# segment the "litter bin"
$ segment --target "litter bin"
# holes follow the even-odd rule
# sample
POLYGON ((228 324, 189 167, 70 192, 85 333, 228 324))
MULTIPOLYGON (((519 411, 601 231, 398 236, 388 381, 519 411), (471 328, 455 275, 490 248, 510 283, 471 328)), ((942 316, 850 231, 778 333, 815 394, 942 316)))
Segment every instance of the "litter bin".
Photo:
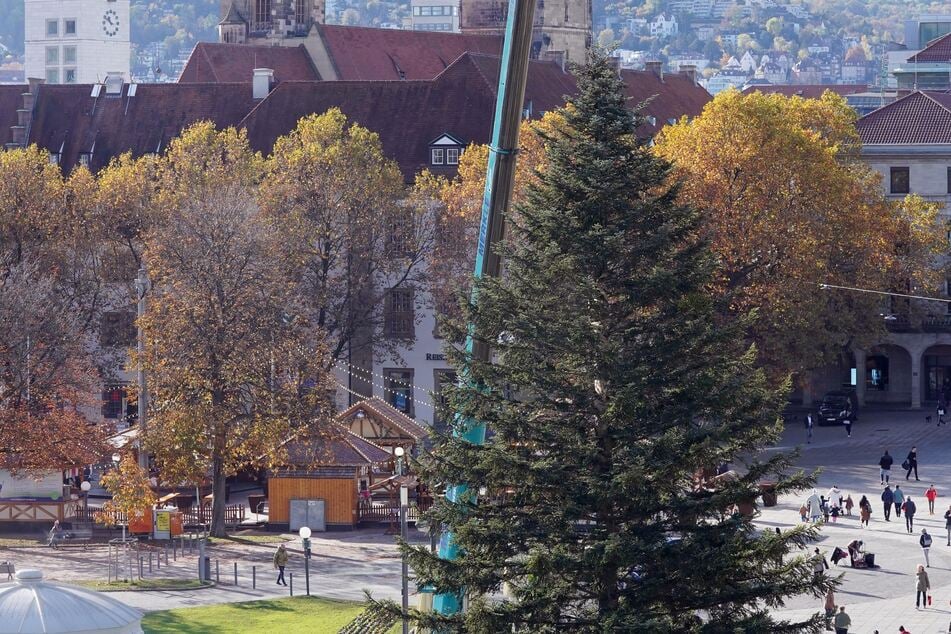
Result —
POLYGON ((761 482, 759 486, 764 507, 775 507, 778 501, 776 491, 775 492, 776 482, 761 482))
POLYGON ((210 581, 211 573, 210 556, 205 556, 203 560, 202 571, 202 581, 210 581))

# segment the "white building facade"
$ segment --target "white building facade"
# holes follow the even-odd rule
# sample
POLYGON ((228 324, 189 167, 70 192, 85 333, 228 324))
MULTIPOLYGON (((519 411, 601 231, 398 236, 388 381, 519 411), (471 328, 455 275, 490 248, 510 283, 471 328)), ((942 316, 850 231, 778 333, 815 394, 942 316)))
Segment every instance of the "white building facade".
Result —
POLYGON ((130 0, 25 0, 25 77, 43 79, 49 84, 72 83, 103 83, 108 76, 120 76, 127 82, 130 78, 131 53, 130 36, 130 0))
POLYGON ((411 0, 411 22, 413 30, 452 32, 459 32, 459 0, 411 0))

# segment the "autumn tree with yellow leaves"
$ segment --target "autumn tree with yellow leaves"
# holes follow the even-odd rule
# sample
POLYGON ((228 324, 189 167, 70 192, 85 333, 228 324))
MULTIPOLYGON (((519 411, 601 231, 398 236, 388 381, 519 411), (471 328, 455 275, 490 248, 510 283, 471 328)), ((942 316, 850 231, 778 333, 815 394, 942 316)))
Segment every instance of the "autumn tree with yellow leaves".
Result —
POLYGON ((84 221, 84 208, 80 201, 89 184, 88 179, 64 180, 58 168, 50 164, 46 153, 34 147, 0 152, 0 324, 0 413, 0 469, 37 471, 94 463, 102 451, 103 429, 88 429, 79 408, 90 403, 98 379, 95 364, 87 346, 103 304, 102 284, 97 271, 96 237, 84 221))
POLYGON ((144 234, 144 260, 152 281, 147 313, 140 321, 146 339, 145 366, 149 379, 150 415, 144 446, 155 455, 164 483, 200 483, 210 475, 213 491, 211 533, 224 535, 225 478, 243 467, 280 465, 283 442, 299 430, 309 430, 329 415, 325 337, 294 294, 280 246, 285 238, 263 215, 256 202, 256 188, 262 173, 262 158, 250 150, 244 133, 231 129, 220 131, 205 123, 191 126, 171 146, 157 167, 158 189, 155 200, 161 220, 144 234))
POLYGON ((730 297, 728 313, 740 315, 754 309, 759 313, 750 333, 766 362, 777 371, 800 371, 833 361, 848 345, 870 341, 882 333, 884 308, 879 297, 822 290, 821 283, 874 289, 933 292, 941 275, 935 266, 942 242, 935 207, 914 196, 894 203, 883 198, 879 175, 861 160, 855 113, 841 97, 829 92, 816 99, 726 91, 710 102, 699 117, 664 128, 656 142, 655 153, 675 164, 674 177, 682 182, 681 200, 704 211, 703 232, 720 264, 712 292, 730 297))
POLYGON ((387 288, 411 288, 422 282, 422 263, 431 242, 431 226, 423 209, 407 202, 403 176, 395 162, 384 155, 378 135, 352 122, 337 108, 302 118, 294 129, 275 143, 272 155, 266 160, 259 194, 262 210, 281 237, 281 265, 287 268, 299 306, 311 323, 325 334, 329 343, 329 363, 347 357, 392 351, 395 341, 384 328, 384 308, 387 288))
POLYGON ((104 524, 112 525, 116 523, 116 518, 123 516, 129 521, 136 516, 149 511, 157 502, 156 496, 150 485, 148 473, 141 467, 131 453, 124 453, 117 467, 101 476, 100 485, 113 496, 103 504, 101 510, 97 515, 97 519, 104 524))

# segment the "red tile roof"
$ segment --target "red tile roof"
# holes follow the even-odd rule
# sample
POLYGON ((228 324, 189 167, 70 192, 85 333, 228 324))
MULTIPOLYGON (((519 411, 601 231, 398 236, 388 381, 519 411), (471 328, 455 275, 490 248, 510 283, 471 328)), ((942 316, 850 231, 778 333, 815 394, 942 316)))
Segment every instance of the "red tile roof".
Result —
POLYGON ((25 85, 0 85, 0 152, 3 149, 5 144, 11 142, 11 126, 17 125, 18 121, 18 116, 16 110, 22 108, 22 93, 28 92, 29 88, 25 85))
MULTIPOLYGON (((407 180, 411 180, 420 169, 428 165, 429 143, 446 132, 467 144, 489 142, 495 98, 478 69, 467 55, 433 81, 352 81, 330 82, 283 82, 242 121, 253 148, 266 153, 270 151, 276 139, 292 130, 300 118, 315 113, 322 113, 333 107, 340 108, 350 120, 379 134, 384 153, 397 162, 407 180)), ((454 167, 444 167, 441 171, 454 174, 454 167)))
POLYGON ((860 118, 857 123, 857 129, 864 145, 899 144, 951 144, 951 93, 926 91, 928 92, 914 92, 860 118))
POLYGON ((90 167, 94 170, 102 168, 112 158, 128 151, 137 156, 162 150, 189 124, 208 119, 221 128, 237 125, 254 106, 250 84, 213 84, 137 84, 135 97, 128 97, 129 84, 124 85, 121 97, 106 96, 104 88, 98 98, 91 97, 91 85, 41 85, 38 89, 28 141, 56 153, 62 148, 60 164, 67 174, 78 162, 80 153, 94 150, 90 167))
POLYGON ((947 63, 951 58, 951 33, 945 35, 935 39, 928 43, 926 47, 908 59, 908 63, 947 63))
POLYGON ((704 88, 697 84, 686 74, 676 73, 664 74, 662 78, 652 71, 621 70, 621 77, 625 82, 629 105, 633 108, 643 103, 642 114, 651 118, 654 123, 648 123, 638 127, 638 135, 644 138, 654 137, 670 120, 677 120, 684 116, 692 118, 700 115, 704 107, 713 97, 704 88))
POLYGON ((501 54, 501 38, 492 36, 467 35, 463 34, 329 25, 316 25, 315 29, 324 42, 340 80, 419 80, 432 79, 465 52, 483 53, 497 56, 501 54))
POLYGON ((841 96, 849 95, 868 91, 868 86, 864 84, 836 84, 832 85, 820 84, 777 84, 775 85, 753 85, 744 89, 742 93, 747 94, 754 92, 758 92, 766 94, 780 94, 788 97, 797 96, 809 99, 819 99, 825 91, 831 91, 841 96))
POLYGON ((292 80, 316 80, 320 78, 304 46, 290 47, 262 46, 199 42, 194 48, 178 79, 179 83, 212 82, 226 83, 231 82, 251 83, 254 68, 268 68, 274 70, 274 78, 276 82, 292 80))

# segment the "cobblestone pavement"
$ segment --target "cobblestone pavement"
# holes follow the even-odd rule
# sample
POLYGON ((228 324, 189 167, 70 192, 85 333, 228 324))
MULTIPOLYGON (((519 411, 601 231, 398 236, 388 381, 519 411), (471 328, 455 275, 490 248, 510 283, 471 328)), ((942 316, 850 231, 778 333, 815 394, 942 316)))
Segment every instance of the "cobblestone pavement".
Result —
MULTIPOLYGON (((843 427, 817 427, 811 444, 805 444, 805 432, 801 422, 788 424, 781 445, 774 450, 788 450, 800 445, 803 452, 797 464, 808 470, 821 468, 818 490, 824 496, 833 484, 853 498, 856 506, 851 517, 846 516, 824 526, 819 546, 828 558, 835 546, 843 548, 854 538, 864 540, 867 551, 876 553, 877 570, 853 569, 844 562, 829 571, 843 576, 843 583, 836 597, 853 619, 850 632, 871 633, 876 629, 883 634, 897 632, 902 625, 915 634, 949 632, 951 621, 951 547, 946 546, 947 536, 943 514, 951 505, 951 426, 938 427, 925 421, 926 412, 864 410, 848 439, 843 427), (878 461, 886 447, 894 458, 891 482, 900 484, 903 491, 914 499, 918 508, 912 535, 906 531, 904 517, 884 521, 878 461), (915 568, 924 561, 918 540, 922 527, 932 534, 934 541, 930 554, 931 566, 928 571, 932 587, 933 606, 922 610, 915 609, 915 568), (912 476, 908 482, 900 466, 912 445, 918 445, 920 482, 912 476), (858 501, 864 493, 872 503, 873 513, 869 528, 863 530, 858 519, 858 501), (929 515, 925 491, 933 483, 938 492, 934 515, 929 515)), ((776 507, 762 509, 757 523, 763 528, 790 527, 799 522, 798 509, 809 492, 803 495, 782 497, 776 507)), ((792 618, 802 618, 822 609, 823 601, 809 597, 796 597, 779 613, 792 618)))
MULTIPOLYGON (((400 561, 392 536, 384 534, 383 528, 342 533, 313 534, 312 539, 312 557, 310 565, 311 594, 337 599, 362 600, 366 589, 376 598, 400 599, 400 561)), ((219 581, 215 588, 186 591, 118 592, 111 594, 130 605, 147 611, 287 596, 290 589, 276 585, 272 559, 277 544, 230 544, 214 544, 206 550, 211 562, 213 579, 217 560, 219 581), (256 566, 256 588, 252 588, 252 566, 256 566), (238 584, 234 584, 234 563, 238 563, 238 584)), ((18 569, 37 568, 43 571, 47 579, 64 582, 83 580, 105 580, 108 574, 108 549, 103 546, 91 546, 85 552, 81 547, 71 546, 55 550, 44 547, 0 548, 0 561, 12 560, 18 569)), ((178 578, 197 578, 198 554, 168 552, 168 565, 165 564, 165 551, 160 549, 154 555, 152 573, 148 573, 148 564, 144 563, 145 577, 178 578), (161 568, 157 559, 161 555, 161 568)), ((304 569, 299 540, 287 541, 291 557, 286 572, 294 574, 294 595, 302 595, 305 591, 304 569)))

